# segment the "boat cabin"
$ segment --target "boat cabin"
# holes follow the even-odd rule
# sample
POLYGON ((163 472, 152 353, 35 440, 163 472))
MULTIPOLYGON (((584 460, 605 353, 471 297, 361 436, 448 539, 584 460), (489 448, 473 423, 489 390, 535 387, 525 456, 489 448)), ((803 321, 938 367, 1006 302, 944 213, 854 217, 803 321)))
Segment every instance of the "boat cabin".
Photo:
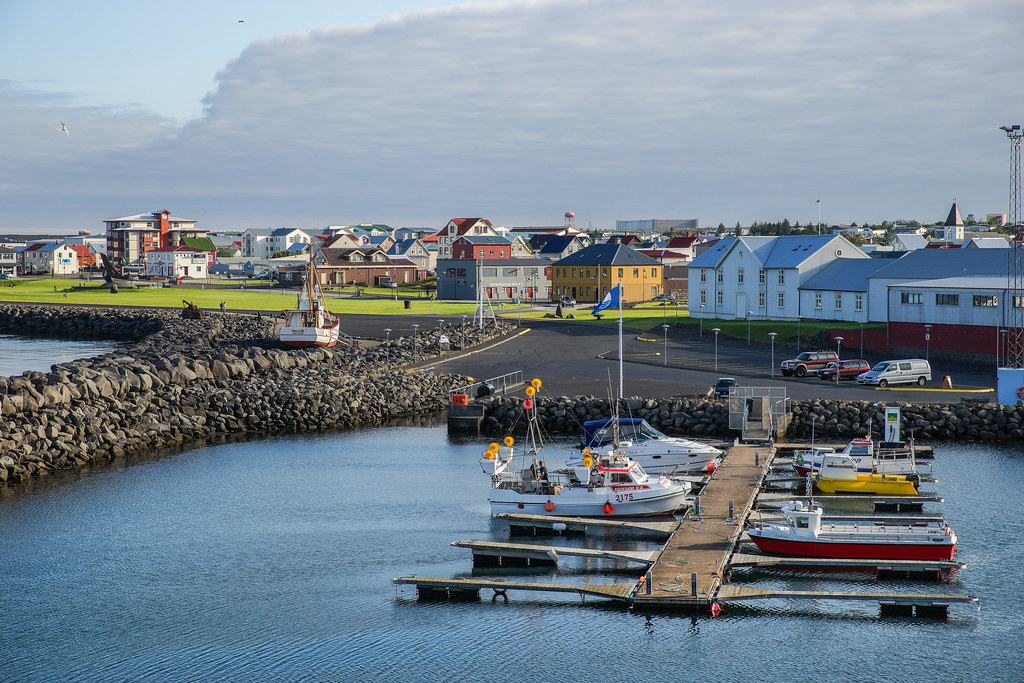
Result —
POLYGON ((821 508, 816 506, 812 508, 806 505, 801 501, 794 501, 782 508, 782 512, 788 519, 794 534, 801 535, 817 536, 821 529, 821 520, 823 512, 821 508))
POLYGON ((618 422, 617 435, 614 418, 586 421, 584 425, 584 439, 586 448, 598 448, 609 445, 614 445, 617 439, 620 446, 625 440, 634 443, 641 443, 651 440, 664 440, 670 438, 656 429, 643 418, 623 418, 619 417, 618 422))

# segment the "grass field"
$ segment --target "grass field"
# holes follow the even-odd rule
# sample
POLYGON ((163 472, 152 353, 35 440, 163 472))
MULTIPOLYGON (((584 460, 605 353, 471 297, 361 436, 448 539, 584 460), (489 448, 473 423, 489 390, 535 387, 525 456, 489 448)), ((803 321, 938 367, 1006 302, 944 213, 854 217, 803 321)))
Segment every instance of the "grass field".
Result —
MULTIPOLYGON (((117 294, 111 293, 100 278, 92 281, 56 278, 0 280, 0 301, 181 308, 183 298, 203 308, 216 310, 223 300, 229 310, 253 310, 274 311, 292 308, 297 300, 295 290, 269 290, 267 281, 213 280, 211 285, 174 286, 134 289, 121 288, 117 294)), ((326 300, 330 310, 342 314, 404 315, 473 315, 475 302, 433 301, 419 288, 406 289, 364 288, 364 296, 355 297, 354 288, 326 292, 326 300)), ((691 319, 685 306, 666 305, 650 302, 623 311, 623 325, 631 330, 662 332, 661 324, 700 326, 699 319, 691 319)), ((749 326, 751 340, 761 342, 770 342, 769 332, 777 332, 776 343, 780 345, 797 345, 798 324, 791 321, 752 320, 749 326)), ((495 314, 527 321, 541 318, 554 311, 554 306, 546 302, 533 306, 494 305, 495 314)), ((615 309, 607 310, 599 321, 591 315, 592 305, 584 304, 563 310, 576 316, 575 320, 603 326, 617 326, 618 315, 615 309)), ((802 321, 799 326, 800 337, 805 341, 823 329, 848 329, 855 333, 860 329, 860 324, 829 321, 802 321)), ((716 326, 722 335, 746 338, 748 331, 747 320, 706 320, 702 323, 706 335, 716 326)), ((864 330, 886 329, 883 323, 863 325, 864 330)))

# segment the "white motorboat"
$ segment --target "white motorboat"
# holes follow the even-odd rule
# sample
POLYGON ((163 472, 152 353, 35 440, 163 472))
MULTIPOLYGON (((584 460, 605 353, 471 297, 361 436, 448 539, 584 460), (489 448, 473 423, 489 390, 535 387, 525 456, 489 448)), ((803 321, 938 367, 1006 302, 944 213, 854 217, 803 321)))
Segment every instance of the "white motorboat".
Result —
POLYGON ((338 315, 327 310, 312 258, 306 266, 304 284, 298 295, 297 304, 295 309, 285 311, 285 322, 280 332, 280 339, 283 344, 293 347, 306 347, 317 346, 332 347, 337 344, 340 336, 340 319, 338 315))
MULTIPOLYGON (((838 455, 848 456, 853 462, 858 473, 897 475, 917 475, 918 467, 912 445, 908 447, 901 444, 874 444, 870 438, 855 438, 838 455)), ((793 459, 792 466, 798 476, 806 477, 809 471, 817 475, 824 461, 828 456, 837 455, 835 449, 830 447, 813 446, 809 449, 795 452, 793 459)))
POLYGON ((505 437, 505 450, 493 442, 481 461, 482 470, 491 477, 490 507, 492 515, 507 512, 538 515, 607 517, 634 517, 672 514, 679 508, 690 489, 689 482, 674 482, 666 477, 647 474, 636 460, 613 452, 583 459, 579 466, 553 471, 543 476, 543 445, 537 425, 536 410, 532 398, 523 402, 528 418, 528 431, 524 447, 517 450, 512 437, 505 437))
POLYGON ((597 451, 614 448, 620 453, 638 462, 645 471, 664 473, 683 474, 706 470, 708 465, 721 459, 722 451, 710 445, 691 440, 668 436, 651 426, 645 419, 618 417, 603 419, 584 422, 585 441, 582 453, 567 462, 567 466, 578 466, 590 451, 597 451))

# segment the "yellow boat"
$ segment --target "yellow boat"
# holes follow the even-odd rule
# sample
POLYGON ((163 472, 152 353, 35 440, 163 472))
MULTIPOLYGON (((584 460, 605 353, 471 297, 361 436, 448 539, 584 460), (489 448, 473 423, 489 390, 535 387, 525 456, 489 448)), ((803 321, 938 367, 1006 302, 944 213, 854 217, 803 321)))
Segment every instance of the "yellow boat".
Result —
POLYGON ((814 481, 815 487, 820 491, 827 494, 848 493, 893 496, 907 495, 912 496, 918 495, 918 486, 919 478, 915 475, 901 475, 858 472, 856 462, 846 454, 825 454, 819 472, 814 481))

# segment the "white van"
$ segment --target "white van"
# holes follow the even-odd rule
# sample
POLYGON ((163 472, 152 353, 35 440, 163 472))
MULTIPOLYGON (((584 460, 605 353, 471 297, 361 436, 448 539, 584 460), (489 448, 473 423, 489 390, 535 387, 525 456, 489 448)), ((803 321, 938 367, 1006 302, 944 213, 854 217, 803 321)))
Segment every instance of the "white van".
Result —
POLYGON ((907 384, 916 383, 923 386, 927 382, 931 380, 931 369, 928 361, 921 359, 886 360, 877 364, 869 371, 858 375, 857 380, 858 384, 876 385, 884 388, 890 384, 907 384))

